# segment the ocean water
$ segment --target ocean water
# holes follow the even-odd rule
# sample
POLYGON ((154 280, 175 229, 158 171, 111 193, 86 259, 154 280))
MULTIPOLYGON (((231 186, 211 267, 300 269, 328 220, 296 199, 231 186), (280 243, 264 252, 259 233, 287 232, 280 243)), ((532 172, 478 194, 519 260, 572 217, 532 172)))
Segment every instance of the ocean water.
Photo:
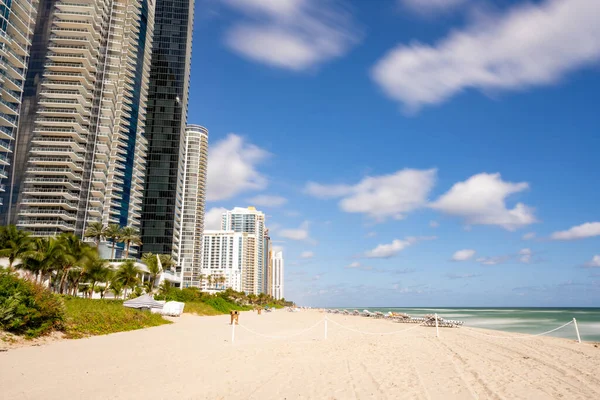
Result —
MULTIPOLYGON (((465 326, 480 328, 522 333, 537 334, 556 328, 576 318, 582 341, 600 342, 600 308, 470 308, 407 308, 366 308, 371 311, 390 312, 402 312, 414 317, 421 317, 427 314, 437 313, 441 318, 464 321, 465 326)), ((576 340, 575 326, 571 324, 548 335, 576 340)), ((356 309, 362 312, 365 308, 346 308, 350 311, 356 309)))

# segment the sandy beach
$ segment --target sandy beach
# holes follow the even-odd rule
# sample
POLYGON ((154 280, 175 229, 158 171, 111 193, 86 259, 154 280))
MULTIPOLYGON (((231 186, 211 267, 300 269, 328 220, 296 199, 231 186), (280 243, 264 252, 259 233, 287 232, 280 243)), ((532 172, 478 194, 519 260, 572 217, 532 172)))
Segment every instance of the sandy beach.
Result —
POLYGON ((353 316, 330 315, 325 338, 324 314, 315 311, 291 313, 279 311, 267 314, 243 313, 232 344, 228 316, 210 317, 182 316, 172 325, 78 340, 64 340, 38 346, 12 349, 0 353, 0 399, 278 399, 600 399, 600 349, 593 344, 553 338, 508 339, 488 337, 483 334, 505 337, 521 336, 507 333, 466 328, 441 329, 439 340, 433 328, 353 316), (383 335, 356 332, 387 333, 411 328, 403 332, 383 335))

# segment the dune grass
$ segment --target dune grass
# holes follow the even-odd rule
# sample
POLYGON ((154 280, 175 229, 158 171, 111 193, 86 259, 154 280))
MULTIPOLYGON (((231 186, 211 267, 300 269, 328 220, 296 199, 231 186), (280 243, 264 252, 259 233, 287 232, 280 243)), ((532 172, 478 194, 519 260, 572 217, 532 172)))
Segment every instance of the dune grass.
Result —
POLYGON ((116 300, 96 300, 76 298, 65 298, 66 314, 64 331, 67 338, 78 338, 95 335, 101 335, 124 331, 128 331, 172 323, 157 314, 123 307, 123 302, 116 300))

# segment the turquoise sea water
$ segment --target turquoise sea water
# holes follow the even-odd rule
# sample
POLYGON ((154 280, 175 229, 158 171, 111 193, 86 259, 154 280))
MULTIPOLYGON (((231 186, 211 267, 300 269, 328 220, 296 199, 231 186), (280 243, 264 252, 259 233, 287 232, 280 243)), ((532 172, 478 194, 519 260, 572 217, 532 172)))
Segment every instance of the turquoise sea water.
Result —
MULTIPOLYGON (((550 330, 566 323, 576 317, 582 341, 600 342, 600 308, 478 308, 474 307, 456 308, 408 308, 385 307, 381 308, 366 308, 371 311, 390 312, 402 312, 414 317, 421 317, 427 314, 438 314, 443 318, 464 321, 466 326, 504 331, 535 334, 550 330)), ((572 324, 548 335, 562 338, 576 339, 575 327, 572 324)), ((346 308, 350 311, 356 309, 362 312, 365 308, 346 308)))

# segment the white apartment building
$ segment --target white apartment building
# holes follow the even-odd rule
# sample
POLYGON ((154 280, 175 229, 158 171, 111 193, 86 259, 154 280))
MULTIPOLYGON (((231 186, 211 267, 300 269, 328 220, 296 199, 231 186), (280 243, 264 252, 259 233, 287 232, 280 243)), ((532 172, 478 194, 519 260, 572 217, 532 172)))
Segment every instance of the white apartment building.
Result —
POLYGON ((252 235, 255 244, 252 248, 255 253, 254 257, 249 257, 247 262, 243 264, 242 283, 242 290, 248 294, 258 294, 264 292, 265 266, 265 248, 264 244, 265 236, 265 215, 261 211, 257 211, 254 207, 245 208, 237 207, 222 214, 222 231, 231 231, 241 233, 246 233, 252 235))
POLYGON ((201 285, 202 290, 218 288, 231 288, 237 291, 244 291, 244 282, 243 275, 248 266, 254 266, 256 263, 256 237, 252 234, 230 231, 208 230, 204 232, 203 255, 203 260, 201 273, 203 277, 201 285), (218 283, 218 277, 225 277, 225 283, 218 283), (209 288, 208 281, 208 275, 214 283, 209 288))
POLYGON ((45 24, 45 48, 39 50, 38 58, 45 54, 43 69, 32 108, 35 112, 30 130, 18 133, 29 139, 25 140, 28 150, 23 161, 24 171, 17 171, 14 179, 19 191, 12 196, 18 196, 17 225, 37 236, 48 236, 63 232, 71 232, 81 236, 90 222, 97 221, 107 224, 139 227, 147 144, 144 134, 154 18, 154 0, 57 0, 53 9, 40 23, 45 24))
POLYGON ((271 260, 271 269, 272 277, 270 280, 272 281, 271 296, 278 300, 284 298, 284 265, 283 252, 279 251, 274 254, 271 260))
POLYGON ((4 1, 0 5, 0 63, 0 214, 4 213, 4 206, 8 206, 8 202, 2 201, 9 193, 4 192, 11 189, 6 185, 10 182, 9 175, 14 154, 14 142, 19 124, 19 117, 26 74, 39 1, 35 0, 18 0, 4 1))
POLYGON ((181 181, 178 188, 174 227, 173 250, 173 257, 182 272, 182 287, 201 287, 200 279, 202 264, 202 248, 203 244, 205 199, 208 153, 208 132, 206 128, 196 125, 188 125, 185 132, 184 147, 180 160, 182 166, 179 172, 181 181))

